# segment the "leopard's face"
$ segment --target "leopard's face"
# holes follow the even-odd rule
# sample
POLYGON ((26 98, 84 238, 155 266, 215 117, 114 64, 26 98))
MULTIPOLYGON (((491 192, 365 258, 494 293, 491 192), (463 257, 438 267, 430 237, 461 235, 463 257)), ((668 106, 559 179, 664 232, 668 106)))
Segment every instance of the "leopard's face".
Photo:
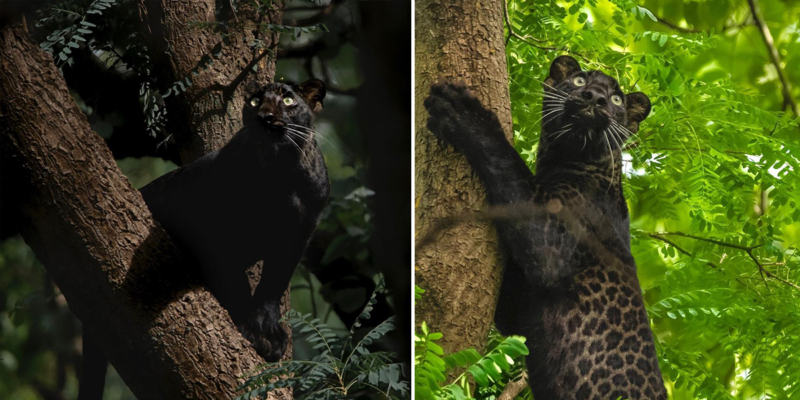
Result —
POLYGON ((298 85, 291 85, 279 82, 270 83, 262 87, 247 97, 243 112, 243 123, 246 128, 254 128, 264 132, 265 136, 269 139, 278 142, 291 143, 308 142, 313 136, 312 124, 315 116, 322 108, 322 101, 325 96, 325 87, 321 81, 313 79, 298 85))
POLYGON ((599 71, 583 71, 573 57, 561 56, 554 60, 550 69, 550 75, 544 83, 543 122, 543 135, 553 140, 566 141, 574 145, 586 146, 620 148, 623 142, 638 131, 639 123, 648 116, 651 106, 648 97, 641 93, 625 94, 615 79, 599 71))

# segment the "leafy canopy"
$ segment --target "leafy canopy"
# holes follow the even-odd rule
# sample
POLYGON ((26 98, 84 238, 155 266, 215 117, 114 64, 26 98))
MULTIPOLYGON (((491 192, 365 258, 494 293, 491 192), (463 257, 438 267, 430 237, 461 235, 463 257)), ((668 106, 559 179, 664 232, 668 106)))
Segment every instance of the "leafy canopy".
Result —
MULTIPOLYGON (((654 109, 636 136, 626 143, 624 188, 632 219, 632 248, 656 340, 661 368, 672 399, 794 399, 800 397, 800 327, 800 272, 797 255, 800 181, 796 154, 800 154, 798 121, 786 105, 778 70, 769 57, 747 1, 742 1, 608 0, 550 1, 513 0, 508 3, 507 51, 515 146, 533 170, 540 129, 542 81, 546 78, 549 64, 558 54, 571 54, 587 69, 597 69, 617 79, 625 92, 642 91, 652 99, 654 109)), ((800 2, 760 1, 787 79, 795 84, 790 96, 800 99, 799 30, 800 2)))

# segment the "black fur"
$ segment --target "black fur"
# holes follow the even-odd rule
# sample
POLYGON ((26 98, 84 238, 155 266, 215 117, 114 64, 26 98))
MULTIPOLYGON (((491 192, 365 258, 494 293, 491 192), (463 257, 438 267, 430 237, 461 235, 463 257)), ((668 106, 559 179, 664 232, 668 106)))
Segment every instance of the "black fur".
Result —
POLYGON ((314 116, 320 109, 325 93, 324 85, 319 80, 311 80, 299 86, 276 83, 269 84, 247 99, 243 113, 243 127, 224 147, 157 179, 140 190, 154 217, 182 247, 186 248, 201 268, 204 282, 229 313, 242 334, 249 340, 260 355, 269 361, 277 361, 286 349, 287 335, 280 323, 280 300, 318 222, 329 195, 329 184, 323 158, 311 131, 314 116), (263 277, 252 297, 245 269, 260 260, 264 260, 263 277), (287 105, 284 99, 292 99, 293 104, 287 105))
POLYGON ((531 388, 536 399, 592 399, 596 398, 665 399, 666 395, 655 354, 653 341, 636 274, 636 266, 630 252, 629 217, 621 185, 621 145, 650 111, 650 100, 641 93, 623 94, 614 79, 598 71, 583 71, 574 59, 562 56, 554 60, 544 84, 543 129, 538 150, 535 176, 528 168, 506 138, 495 114, 485 108, 462 86, 450 84, 434 85, 424 104, 430 114, 428 126, 435 136, 463 154, 484 185, 489 206, 520 211, 517 218, 496 217, 494 221, 504 262, 504 275, 494 320, 501 333, 525 335, 531 352, 527 359, 531 388), (630 355, 634 363, 616 363, 621 355, 630 355))

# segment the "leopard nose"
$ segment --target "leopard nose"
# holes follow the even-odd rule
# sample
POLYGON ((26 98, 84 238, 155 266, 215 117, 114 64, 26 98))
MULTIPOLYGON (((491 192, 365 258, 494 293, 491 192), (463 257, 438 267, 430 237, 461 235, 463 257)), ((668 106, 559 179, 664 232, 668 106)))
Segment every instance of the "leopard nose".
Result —
POLYGON ((598 90, 591 88, 586 88, 581 94, 582 98, 591 104, 597 106, 605 106, 607 103, 607 99, 605 94, 598 90))
POLYGON ((258 114, 266 123, 270 125, 277 126, 284 125, 284 124, 280 116, 275 115, 275 113, 271 112, 267 112, 263 113, 258 114))

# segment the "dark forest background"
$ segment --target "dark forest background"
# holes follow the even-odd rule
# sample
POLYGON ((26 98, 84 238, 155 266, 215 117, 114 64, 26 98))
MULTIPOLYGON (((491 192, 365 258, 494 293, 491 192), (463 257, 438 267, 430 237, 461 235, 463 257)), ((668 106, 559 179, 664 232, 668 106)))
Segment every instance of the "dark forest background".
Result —
MULTIPOLYGON (((296 0, 285 3, 284 26, 313 28, 283 32, 274 54, 278 61, 274 80, 299 83, 313 77, 325 81, 328 93, 316 122, 317 140, 324 154, 332 187, 330 203, 291 284, 291 308, 310 314, 345 335, 379 283, 388 288, 379 296, 371 317, 359 329, 367 329, 396 314, 400 326, 381 349, 399 352, 401 359, 410 359, 408 334, 410 315, 410 143, 407 139, 410 128, 410 3, 401 1, 378 4, 337 0, 308 1, 296 0)), ((63 295, 16 230, 14 210, 3 207, 0 249, 0 399, 68 399, 77 395, 82 350, 80 321, 72 314, 63 295)), ((71 50, 69 60, 60 59, 57 49, 53 55, 76 101, 98 135, 102 136, 113 152, 119 167, 137 189, 177 167, 178 149, 157 118, 170 118, 169 108, 160 114, 147 108, 141 75, 127 68, 121 60, 135 56, 124 48, 95 45, 127 31, 131 2, 120 1, 103 16, 108 24, 96 29, 92 47, 82 43, 71 50)), ((45 47, 49 36, 75 22, 74 15, 92 4, 92 0, 64 2, 38 2, 36 10, 27 10, 29 30, 45 47)), ((109 369, 104 399, 135 399, 113 368, 109 369)), ((294 339, 294 359, 308 359, 317 352, 308 343, 294 339)), ((218 13, 231 18, 228 1, 219 1, 218 13)))

